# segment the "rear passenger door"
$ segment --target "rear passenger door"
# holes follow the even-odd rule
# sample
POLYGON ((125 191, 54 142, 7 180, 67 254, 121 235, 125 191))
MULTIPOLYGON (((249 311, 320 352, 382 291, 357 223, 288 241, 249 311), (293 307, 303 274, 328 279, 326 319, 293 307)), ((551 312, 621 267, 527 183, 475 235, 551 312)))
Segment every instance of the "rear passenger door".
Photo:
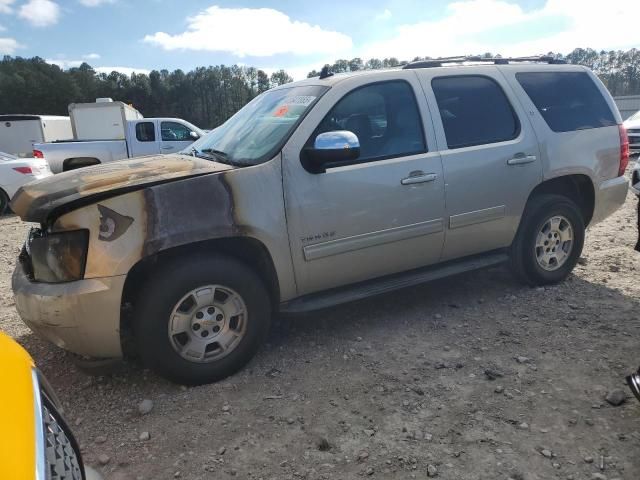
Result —
POLYGON ((501 73, 494 67, 465 67, 449 75, 440 70, 422 69, 418 73, 432 110, 436 135, 444 169, 447 229, 442 261, 509 246, 514 237, 529 194, 541 180, 542 171, 537 140, 527 117, 501 73))
POLYGON ((141 120, 143 121, 133 122, 130 123, 130 134, 128 137, 128 146, 129 156, 132 157, 157 154, 159 153, 159 146, 156 129, 156 121, 152 120, 141 120))

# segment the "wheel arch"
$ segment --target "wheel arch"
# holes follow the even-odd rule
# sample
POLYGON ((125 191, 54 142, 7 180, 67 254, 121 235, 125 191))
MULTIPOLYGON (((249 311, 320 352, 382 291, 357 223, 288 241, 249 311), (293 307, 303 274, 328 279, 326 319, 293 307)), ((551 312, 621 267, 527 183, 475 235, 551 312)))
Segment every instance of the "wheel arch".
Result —
POLYGON ((157 270, 170 262, 182 257, 212 254, 222 254, 236 259, 254 270, 259 276, 267 289, 273 309, 280 303, 280 293, 277 272, 272 258, 266 246, 260 241, 252 237, 241 236, 214 239, 176 246, 158 252, 140 260, 129 270, 125 282, 121 302, 120 329, 121 342, 124 354, 134 354, 133 343, 133 306, 140 291, 144 288, 145 280, 157 270))
POLYGON ((595 188, 593 182, 589 176, 585 174, 570 174, 556 177, 546 180, 536 186, 529 195, 527 202, 527 208, 534 197, 544 194, 552 194, 561 195, 570 199, 578 206, 582 214, 585 226, 586 228, 591 221, 594 213, 595 205, 595 188))

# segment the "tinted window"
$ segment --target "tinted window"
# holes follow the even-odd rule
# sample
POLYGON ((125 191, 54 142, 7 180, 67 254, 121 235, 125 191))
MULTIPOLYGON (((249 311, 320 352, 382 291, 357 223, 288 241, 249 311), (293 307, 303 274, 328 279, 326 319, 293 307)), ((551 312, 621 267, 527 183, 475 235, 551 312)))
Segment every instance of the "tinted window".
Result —
POLYGON ((155 131, 153 122, 141 122, 136 125, 136 137, 138 141, 143 142, 151 142, 155 141, 155 131))
POLYGON ((516 74, 516 78, 535 105, 551 129, 556 132, 562 132, 616 125, 616 121, 611 110, 607 104, 600 91, 588 74, 581 72, 533 72, 516 74))
POLYGON ((432 87, 436 97, 443 124, 448 146, 451 149, 475 145, 495 143, 513 139, 519 134, 520 124, 502 88, 493 80, 487 77, 471 76, 441 77, 432 79, 432 87))
POLYGON ((162 141, 191 141, 193 140, 190 135, 191 131, 190 129, 183 125, 175 122, 161 122, 161 135, 162 141))
POLYGON ((361 87, 347 94, 336 104, 319 125, 309 141, 311 147, 317 135, 326 132, 340 130, 347 130, 356 134, 360 143, 361 153, 358 161, 401 156, 425 152, 426 147, 421 119, 412 87, 404 81, 392 81, 361 87))

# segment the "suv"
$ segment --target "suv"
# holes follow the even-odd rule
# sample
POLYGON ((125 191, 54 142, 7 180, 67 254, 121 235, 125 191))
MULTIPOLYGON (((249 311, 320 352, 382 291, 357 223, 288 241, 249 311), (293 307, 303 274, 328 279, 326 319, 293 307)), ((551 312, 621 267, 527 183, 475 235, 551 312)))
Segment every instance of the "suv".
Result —
POLYGON ((146 365, 174 381, 192 384, 211 382, 232 374, 249 361, 267 333, 271 316, 276 311, 299 312, 333 305, 508 260, 518 279, 535 286, 562 281, 573 269, 582 250, 586 227, 607 217, 623 204, 627 190, 628 143, 617 108, 603 84, 585 67, 549 63, 498 60, 494 64, 434 66, 434 62, 414 63, 399 69, 322 76, 277 87, 258 96, 220 127, 200 139, 184 154, 133 159, 57 175, 21 188, 11 205, 23 220, 41 224, 30 232, 15 271, 12 284, 18 311, 28 326, 60 347, 84 357, 105 359, 138 354, 146 365))

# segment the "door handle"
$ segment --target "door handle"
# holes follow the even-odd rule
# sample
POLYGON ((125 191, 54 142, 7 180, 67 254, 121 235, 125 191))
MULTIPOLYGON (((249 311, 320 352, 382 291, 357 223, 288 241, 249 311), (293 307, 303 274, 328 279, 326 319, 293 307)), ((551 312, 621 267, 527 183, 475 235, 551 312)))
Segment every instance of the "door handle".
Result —
POLYGON ((161 146, 161 149, 165 150, 169 150, 175 148, 172 146, 161 146))
POLYGON ((517 154, 512 158, 508 160, 507 159, 507 164, 510 165, 520 165, 534 162, 538 158, 534 155, 526 155, 522 153, 518 154, 517 154))
POLYGON ((415 171, 410 173, 408 177, 402 179, 401 182, 402 185, 409 185, 423 183, 431 182, 437 180, 437 174, 431 173, 426 174, 421 171, 415 171))

